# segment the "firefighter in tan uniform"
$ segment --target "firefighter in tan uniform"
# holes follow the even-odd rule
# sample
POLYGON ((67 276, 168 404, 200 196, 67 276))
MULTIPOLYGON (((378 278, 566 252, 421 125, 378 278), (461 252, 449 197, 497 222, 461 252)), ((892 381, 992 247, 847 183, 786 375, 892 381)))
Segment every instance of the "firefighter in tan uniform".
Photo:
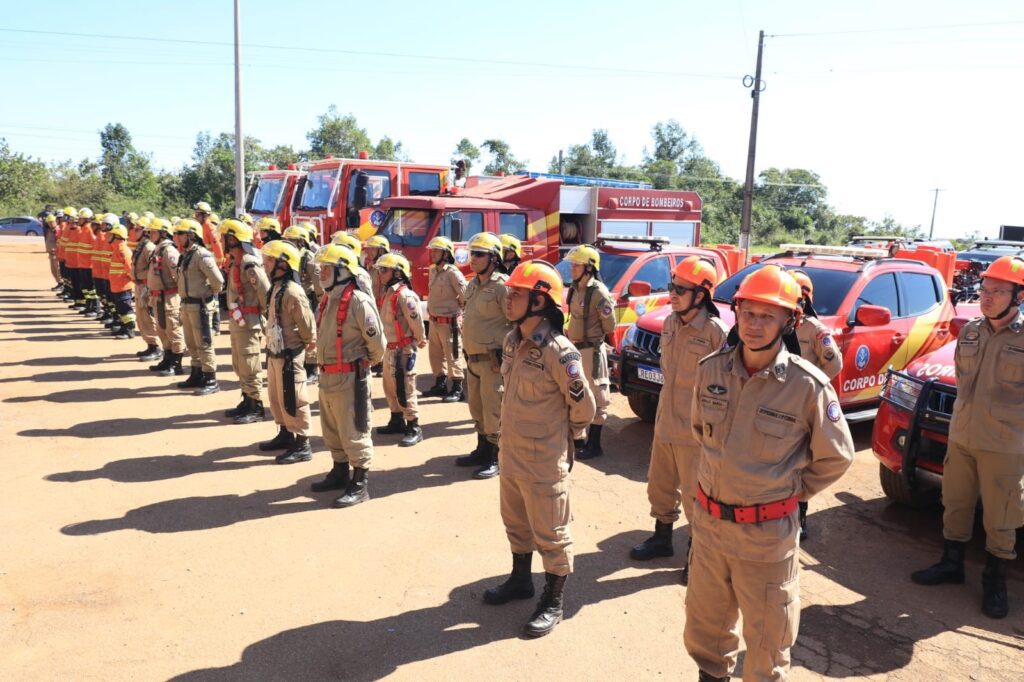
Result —
POLYGON ((383 328, 373 298, 358 288, 353 272, 359 265, 355 254, 341 245, 329 244, 317 253, 320 282, 326 294, 321 298, 317 315, 318 340, 317 357, 321 372, 319 387, 320 418, 324 442, 331 452, 333 467, 325 478, 312 484, 312 491, 343 490, 342 494, 334 501, 334 507, 349 507, 369 499, 367 476, 373 454, 370 421, 372 409, 368 382, 369 366, 383 360, 385 352, 383 328))
POLYGON ((377 429, 378 434, 384 435, 401 433, 400 447, 410 447, 423 440, 422 430, 419 424, 415 377, 416 350, 426 347, 425 331, 420 311, 420 299, 409 286, 411 275, 411 266, 404 256, 389 253, 379 259, 375 265, 387 287, 381 310, 381 315, 387 346, 384 362, 383 388, 391 414, 388 424, 377 429))
MULTIPOLYGON (((380 274, 375 268, 376 261, 385 254, 390 252, 390 243, 387 238, 382 235, 373 235, 365 240, 361 246, 361 264, 363 269, 368 272, 371 278, 371 294, 379 311, 383 295, 383 286, 380 280, 380 274)), ((372 375, 382 377, 382 362, 371 367, 372 375)))
POLYGON ((1010 612, 1006 580, 1007 564, 1015 559, 1016 530, 1024 524, 1024 333, 1024 316, 1018 307, 1024 302, 1024 259, 1018 256, 1001 256, 983 272, 979 292, 982 317, 970 321, 960 331, 955 352, 957 392, 952 415, 942 481, 944 553, 939 563, 911 575, 913 581, 920 584, 963 583, 966 543, 971 539, 979 493, 981 498, 987 560, 982 575, 982 612, 992 618, 1003 618, 1010 612))
POLYGON ((236 407, 226 411, 225 416, 238 424, 246 424, 265 420, 265 408, 261 397, 262 385, 262 365, 261 352, 270 283, 261 261, 252 243, 254 233, 251 227, 238 220, 227 219, 218 228, 227 254, 226 279, 226 295, 233 370, 239 378, 242 400, 236 407))
POLYGON ((465 302, 466 279, 455 265, 455 252, 453 243, 445 237, 439 236, 430 241, 428 249, 432 263, 429 273, 429 289, 427 308, 430 320, 429 345, 429 361, 435 380, 434 386, 424 393, 424 397, 442 397, 444 402, 453 403, 462 399, 464 375, 461 356, 461 340, 462 308, 465 302))
MULTIPOLYGON (((304 226, 292 225, 285 229, 282 237, 298 249, 300 256, 300 283, 309 300, 311 310, 316 310, 319 299, 323 294, 323 290, 320 284, 319 273, 319 266, 315 261, 315 254, 309 246, 308 232, 304 226)), ((306 354, 303 362, 307 377, 307 383, 314 384, 318 381, 318 368, 315 351, 311 351, 306 354)))
POLYGON ((571 265, 572 287, 568 294, 569 321, 567 335, 582 354, 584 371, 596 400, 597 412, 590 427, 585 446, 574 455, 578 459, 585 460, 602 455, 601 435, 610 403, 610 378, 605 338, 615 331, 614 302, 608 289, 600 279, 600 255, 596 248, 588 245, 581 245, 570 250, 565 258, 571 265))
POLYGON ((569 479, 575 442, 582 440, 595 413, 595 400, 584 375, 580 354, 562 331, 564 322, 561 306, 563 284, 559 273, 548 262, 534 261, 520 264, 507 281, 506 315, 516 325, 504 341, 502 370, 506 394, 502 404, 502 422, 510 426, 501 433, 500 510, 513 556, 512 573, 505 582, 484 592, 484 602, 497 605, 534 596, 531 568, 533 550, 540 552, 545 574, 545 587, 537 606, 522 632, 530 638, 548 634, 563 618, 563 584, 573 568, 569 479))
POLYGON ((204 247, 201 224, 191 219, 182 219, 174 228, 174 240, 181 254, 178 269, 178 289, 181 296, 181 318, 185 341, 191 360, 191 373, 188 379, 178 384, 178 389, 194 388, 193 395, 207 395, 220 391, 216 376, 216 359, 213 341, 214 333, 214 312, 218 305, 218 295, 223 288, 224 280, 214 255, 204 247))
POLYGON ((470 266, 474 274, 466 288, 462 335, 466 362, 466 390, 470 413, 477 433, 477 446, 470 454, 456 458, 456 466, 477 467, 474 478, 481 479, 491 478, 499 474, 498 446, 501 429, 501 406, 503 391, 501 368, 502 345, 512 326, 505 315, 506 285, 507 276, 498 270, 501 260, 501 242, 494 234, 481 232, 473 236, 468 243, 470 266))
MULTIPOLYGON (((640 561, 673 556, 672 529, 682 510, 688 522, 692 522, 700 446, 691 428, 690 417, 698 361, 723 347, 728 331, 712 299, 718 280, 717 270, 713 262, 698 256, 689 256, 680 262, 673 272, 669 295, 673 312, 665 319, 660 345, 661 369, 665 377, 658 403, 648 474, 647 493, 655 523, 654 535, 631 550, 630 557, 640 561)), ((684 585, 688 579, 688 562, 684 562, 681 580, 684 585)), ((692 544, 692 531, 687 550, 687 558, 692 544)))
POLYGON ((522 260, 522 245, 520 240, 512 234, 500 234, 499 239, 502 245, 502 265, 506 273, 512 273, 522 260))
POLYGON ((148 229, 151 220, 142 216, 132 221, 132 235, 136 242, 131 259, 131 274, 135 284, 135 307, 136 323, 141 338, 147 345, 146 350, 135 352, 140 361, 146 362, 158 359, 160 355, 156 323, 149 311, 151 307, 147 278, 151 258, 156 247, 149 237, 148 229))
POLYGON ((305 371, 301 360, 306 352, 317 347, 316 323, 307 298, 299 283, 300 254, 291 243, 278 239, 266 243, 262 249, 263 265, 271 283, 271 291, 268 298, 268 318, 266 330, 268 393, 272 416, 280 431, 273 439, 259 445, 260 451, 286 450, 274 460, 280 464, 288 464, 311 460, 312 454, 309 439, 311 417, 305 371))
POLYGON ((155 247, 150 259, 147 277, 148 299, 153 309, 153 317, 156 321, 158 335, 163 351, 163 358, 157 365, 153 365, 148 368, 162 376, 180 375, 184 373, 181 363, 185 348, 184 336, 182 331, 180 314, 181 302, 176 278, 180 254, 170 236, 171 224, 167 220, 160 218, 152 218, 148 232, 155 247))
POLYGON ((799 355, 794 331, 799 313, 799 287, 790 275, 776 265, 767 265, 746 276, 734 296, 737 325, 729 335, 736 343, 700 361, 692 404, 691 426, 702 446, 693 519, 693 545, 685 607, 684 645, 701 670, 701 680, 727 680, 734 668, 739 645, 736 624, 741 613, 746 651, 743 667, 744 680, 786 679, 799 624, 799 525, 796 512, 798 500, 812 497, 839 479, 852 463, 854 445, 835 392, 825 375, 799 355))

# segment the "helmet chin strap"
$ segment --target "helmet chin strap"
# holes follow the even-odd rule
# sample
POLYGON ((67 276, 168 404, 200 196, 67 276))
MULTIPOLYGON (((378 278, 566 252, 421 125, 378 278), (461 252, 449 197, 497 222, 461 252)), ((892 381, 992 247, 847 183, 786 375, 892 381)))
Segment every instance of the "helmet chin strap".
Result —
POLYGON ((331 291, 339 285, 345 285, 354 279, 349 268, 334 267, 334 276, 333 281, 330 286, 325 287, 325 291, 331 291), (348 277, 342 277, 342 270, 348 273, 348 277))

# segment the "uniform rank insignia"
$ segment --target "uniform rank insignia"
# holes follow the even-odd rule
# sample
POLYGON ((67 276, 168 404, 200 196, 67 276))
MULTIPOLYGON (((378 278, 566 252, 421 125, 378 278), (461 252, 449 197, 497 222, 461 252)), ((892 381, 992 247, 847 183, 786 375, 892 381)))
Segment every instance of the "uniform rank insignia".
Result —
POLYGON ((568 387, 569 393, 569 397, 576 402, 580 402, 585 395, 585 383, 581 380, 577 379, 569 383, 568 387))

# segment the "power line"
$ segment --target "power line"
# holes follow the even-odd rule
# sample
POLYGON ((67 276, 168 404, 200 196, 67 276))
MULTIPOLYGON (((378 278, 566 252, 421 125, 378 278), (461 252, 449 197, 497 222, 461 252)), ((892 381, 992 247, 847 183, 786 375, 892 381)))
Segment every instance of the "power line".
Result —
POLYGON ((783 37, 797 37, 867 34, 936 30, 941 30, 1003 26, 1024 25, 1024 20, 1012 20, 1008 21, 929 25, 880 28, 864 29, 854 29, 833 31, 768 34, 766 37, 776 38, 783 37))

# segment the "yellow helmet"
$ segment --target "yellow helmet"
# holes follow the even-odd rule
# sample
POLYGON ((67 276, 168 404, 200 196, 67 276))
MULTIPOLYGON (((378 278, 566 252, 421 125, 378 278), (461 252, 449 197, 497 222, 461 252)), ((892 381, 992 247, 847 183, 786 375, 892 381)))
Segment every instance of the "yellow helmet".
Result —
POLYGON ((216 213, 210 213, 209 215, 209 219, 211 223, 216 224, 220 224, 221 220, 220 216, 216 213))
POLYGON ((98 224, 102 225, 105 218, 107 214, 102 212, 98 213, 95 213, 92 217, 90 221, 91 223, 98 224))
POLYGON ((342 230, 335 233, 332 238, 332 243, 347 247, 353 251, 357 257, 361 256, 362 245, 358 239, 347 232, 342 230))
POLYGON ((110 235, 119 237, 122 239, 127 240, 128 236, 127 229, 123 226, 119 224, 113 227, 109 230, 110 235))
POLYGON ((265 244, 262 248, 261 253, 266 257, 287 263, 293 271, 298 271, 300 267, 301 257, 297 248, 292 244, 283 240, 274 240, 265 244))
POLYGON ((137 227, 145 229, 149 229, 152 223, 151 219, 145 216, 141 216, 134 220, 133 221, 137 227))
POLYGON ((307 232, 308 237, 308 241, 312 242, 316 240, 319 235, 319 231, 316 225, 309 221, 304 221, 297 224, 304 228, 307 232))
POLYGON ((172 216, 169 221, 172 226, 176 225, 176 224, 182 220, 179 216, 172 216))
POLYGON ((502 245, 498 237, 492 233, 480 232, 473 236, 468 243, 468 247, 470 251, 484 251, 492 254, 500 258, 502 254, 502 245))
POLYGON ((428 245, 428 249, 435 250, 440 250, 449 254, 453 260, 455 256, 454 245, 451 240, 443 236, 437 236, 430 241, 428 245))
POLYGON ((78 216, 78 211, 74 207, 68 206, 64 207, 63 211, 64 216, 70 219, 76 219, 78 216))
POLYGON ((77 211, 77 217, 81 218, 90 219, 90 220, 94 217, 94 213, 89 207, 84 207, 77 211))
POLYGON ((363 242, 362 246, 365 248, 370 247, 379 249, 386 253, 390 251, 390 243, 388 239, 382 235, 377 234, 371 236, 363 242))
POLYGON ((356 256, 350 249, 338 244, 331 243, 319 249, 315 257, 315 263, 328 264, 340 267, 344 267, 353 272, 357 271, 358 265, 358 261, 356 256))
POLYGON ((594 271, 598 271, 600 266, 600 256, 598 250, 592 246, 588 245, 579 245, 571 249, 565 257, 570 263, 593 267, 594 271))
MULTIPOLYGON (((148 225, 147 229, 152 232, 162 232, 170 234, 172 226, 167 219, 154 217, 148 221, 148 225)), ((139 220, 146 220, 145 217, 139 220)))
POLYGON ((55 215, 51 214, 46 216, 45 221, 48 224, 52 225, 56 223, 57 219, 55 215))
POLYGON ((230 235, 234 237, 241 242, 251 243, 254 235, 253 228, 240 220, 232 219, 227 219, 218 226, 218 233, 225 236, 230 235))
POLYGON ((515 254, 517 258, 522 258, 522 245, 520 240, 515 236, 508 234, 502 234, 498 236, 504 250, 512 250, 515 254))
POLYGON ((108 213, 103 216, 102 221, 103 225, 108 228, 112 228, 116 226, 122 226, 119 218, 116 214, 112 213, 108 213))
POLYGON ((193 209, 198 212, 201 212, 209 214, 212 213, 212 209, 209 203, 204 201, 200 201, 193 206, 193 209))
POLYGON ((294 223, 284 230, 282 237, 285 239, 297 239, 308 243, 308 234, 304 227, 294 223))
POLYGON ((202 236, 202 227, 195 219, 182 219, 172 227, 174 234, 184 234, 191 233, 201 238, 202 236))
POLYGON ((281 224, 277 219, 269 217, 263 217, 256 224, 256 229, 263 231, 271 231, 281 234, 281 224))
POLYGON ((128 217, 130 221, 134 223, 138 221, 139 220, 139 216, 138 214, 134 212, 130 212, 127 217, 128 217))
POLYGON ((411 279, 411 267, 409 261, 403 256, 399 254, 389 252, 378 259, 374 267, 378 269, 383 269, 387 268, 400 270, 404 274, 407 279, 411 279))
POLYGON ((250 226, 250 227, 254 225, 254 220, 250 214, 242 212, 237 218, 237 219, 245 224, 250 226))
POLYGON ((143 215, 151 220, 156 217, 154 213, 151 211, 145 211, 143 215))

